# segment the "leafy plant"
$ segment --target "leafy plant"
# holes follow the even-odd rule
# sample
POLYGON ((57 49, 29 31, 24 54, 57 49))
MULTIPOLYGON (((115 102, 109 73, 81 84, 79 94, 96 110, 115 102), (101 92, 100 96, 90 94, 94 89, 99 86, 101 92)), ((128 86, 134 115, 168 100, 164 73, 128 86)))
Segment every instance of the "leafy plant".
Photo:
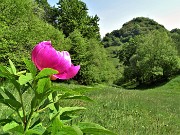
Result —
POLYGON ((15 88, 18 94, 18 96, 13 95, 8 89, 1 87, 0 96, 0 102, 11 109, 12 113, 9 117, 4 119, 0 119, 0 124, 3 128, 3 131, 8 134, 12 133, 20 135, 24 134, 27 135, 35 134, 44 135, 49 134, 56 135, 54 134, 69 135, 73 135, 96 134, 94 135, 101 134, 113 135, 115 134, 97 124, 80 122, 76 125, 70 124, 69 123, 72 119, 76 118, 75 113, 79 111, 87 109, 83 107, 60 107, 59 101, 63 99, 78 99, 88 101, 92 101, 91 99, 81 94, 76 91, 65 88, 61 88, 52 85, 51 81, 49 76, 53 74, 57 74, 57 71, 49 68, 45 68, 38 73, 36 68, 32 62, 28 60, 24 60, 27 68, 30 72, 22 71, 18 72, 16 68, 11 60, 9 59, 10 67, 0 66, 0 76, 5 78, 11 82, 15 88), (28 105, 25 105, 27 99, 23 97, 26 92, 31 91, 32 95, 31 96, 31 100, 28 105), (45 120, 42 120, 42 116, 45 120))

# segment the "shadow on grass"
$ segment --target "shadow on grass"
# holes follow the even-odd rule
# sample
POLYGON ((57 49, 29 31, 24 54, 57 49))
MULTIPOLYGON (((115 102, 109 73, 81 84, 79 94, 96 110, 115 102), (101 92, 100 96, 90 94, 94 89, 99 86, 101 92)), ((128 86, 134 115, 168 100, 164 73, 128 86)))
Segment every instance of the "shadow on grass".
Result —
POLYGON ((174 77, 170 79, 165 79, 156 81, 149 83, 140 84, 138 83, 130 83, 121 85, 121 87, 125 88, 123 89, 132 90, 138 90, 136 89, 140 90, 144 91, 142 90, 147 90, 156 88, 161 87, 167 84, 170 80, 174 78, 174 77))
POLYGON ((135 87, 135 89, 142 90, 155 89, 153 88, 161 87, 168 83, 170 80, 163 80, 165 81, 161 81, 153 82, 149 84, 142 84, 135 87))

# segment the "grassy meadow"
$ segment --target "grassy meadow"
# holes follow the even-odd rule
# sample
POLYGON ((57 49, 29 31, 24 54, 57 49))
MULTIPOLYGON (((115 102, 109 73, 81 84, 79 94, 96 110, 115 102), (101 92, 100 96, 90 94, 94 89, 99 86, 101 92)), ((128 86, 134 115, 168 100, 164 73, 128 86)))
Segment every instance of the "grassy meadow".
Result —
MULTIPOLYGON (((88 109, 83 112, 79 112, 81 117, 77 120, 88 122, 93 122, 97 123, 118 134, 119 135, 179 135, 180 133, 180 76, 173 79, 169 82, 161 86, 154 88, 137 90, 139 89, 128 90, 118 87, 119 88, 109 86, 101 85, 90 87, 83 86, 70 84, 71 85, 64 84, 60 84, 64 87, 74 88, 78 88, 83 93, 89 96, 95 102, 85 102, 73 100, 65 100, 61 102, 62 106, 79 106, 77 105, 84 106, 88 109)), ((7 117, 4 115, 8 115, 8 108, 5 112, 3 105, 0 105, 1 109, 0 114, 1 117, 7 117)), ((76 123, 77 119, 72 122, 76 123)), ((9 88, 11 86, 5 85, 9 88)), ((26 97, 28 100, 28 93, 26 97)))
MULTIPOLYGON (((92 98, 95 101, 92 103, 86 103, 85 106, 87 109, 85 112, 81 113, 81 121, 88 121, 98 123, 103 126, 112 131, 113 131, 119 135, 180 135, 180 76, 163 85, 155 88, 148 89, 134 90, 128 90, 121 88, 110 87, 102 86, 94 87, 92 91, 86 92, 88 96, 92 98)), ((71 100, 69 103, 73 105, 84 104, 81 102, 75 102, 71 100)))

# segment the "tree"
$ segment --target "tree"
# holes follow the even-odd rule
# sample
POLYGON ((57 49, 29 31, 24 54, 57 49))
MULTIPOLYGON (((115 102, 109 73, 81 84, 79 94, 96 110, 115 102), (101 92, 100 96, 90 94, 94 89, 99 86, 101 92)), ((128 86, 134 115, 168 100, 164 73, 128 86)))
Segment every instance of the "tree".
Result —
POLYGON ((47 1, 48 0, 36 0, 34 1, 38 4, 38 8, 37 6, 34 10, 36 14, 42 18, 42 19, 56 27, 57 25, 57 17, 59 16, 59 12, 57 8, 55 6, 51 7, 47 1))
POLYGON ((63 34, 52 26, 46 22, 40 17, 36 14, 35 10, 37 6, 38 5, 31 0, 8 0, 4 1, 1 1, 0 4, 0 48, 0 60, 3 64, 7 64, 7 59, 10 59, 15 62, 18 67, 24 67, 23 57, 28 57, 30 58, 31 51, 35 44, 45 40, 51 40, 55 46, 59 46, 60 43, 64 38, 63 34))
POLYGON ((130 65, 130 59, 135 53, 137 49, 137 44, 138 46, 137 40, 132 38, 131 40, 130 38, 130 41, 122 45, 120 50, 119 50, 117 55, 120 61, 123 65, 128 66, 130 65))
POLYGON ((176 45, 178 52, 179 56, 180 54, 180 29, 175 28, 177 29, 172 29, 170 32, 170 34, 173 40, 176 45))
POLYGON ((176 50, 172 40, 166 32, 160 31, 152 31, 152 32, 146 35, 136 38, 136 42, 135 42, 137 46, 135 53, 130 57, 129 62, 126 67, 124 72, 125 78, 131 80, 135 79, 139 84, 145 83, 147 84, 155 82, 160 80, 167 79, 177 72, 179 68, 179 58, 177 54, 177 50, 176 50))
POLYGON ((94 17, 88 15, 88 10, 85 3, 80 0, 59 0, 58 7, 59 12, 58 21, 58 29, 61 29, 66 36, 67 38, 71 32, 72 33, 74 30, 78 29, 84 37, 91 38, 100 38, 99 29, 98 24, 99 18, 96 14, 94 17))
POLYGON ((115 77, 115 69, 111 62, 109 61, 105 50, 98 40, 96 39, 92 39, 92 38, 88 40, 85 38, 83 38, 82 34, 77 30, 76 30, 70 34, 68 38, 71 40, 71 48, 69 51, 72 55, 72 60, 75 65, 80 64, 81 66, 80 72, 79 73, 75 78, 80 84, 84 84, 89 85, 89 84, 106 82, 107 83, 111 83, 114 81, 115 77))
POLYGON ((116 30, 114 31, 110 34, 111 33, 107 33, 105 37, 104 37, 102 41, 104 45, 105 48, 112 46, 121 46, 122 44, 121 39, 120 41, 120 37, 119 39, 118 37, 113 35, 112 33, 116 31, 118 30, 116 30))

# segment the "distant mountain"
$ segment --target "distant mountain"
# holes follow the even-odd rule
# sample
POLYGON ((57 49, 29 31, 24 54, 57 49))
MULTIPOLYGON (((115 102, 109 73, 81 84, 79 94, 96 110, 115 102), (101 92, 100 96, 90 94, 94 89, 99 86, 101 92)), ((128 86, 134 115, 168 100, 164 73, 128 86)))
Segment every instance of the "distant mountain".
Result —
POLYGON ((161 25, 155 21, 151 19, 143 17, 137 17, 124 24, 123 25, 119 30, 115 30, 110 33, 107 33, 103 39, 102 41, 104 45, 104 47, 116 46, 120 46, 120 45, 125 43, 129 41, 132 38, 136 36, 141 34, 145 34, 149 32, 150 31, 154 30, 158 30, 169 31, 162 25, 161 25))

